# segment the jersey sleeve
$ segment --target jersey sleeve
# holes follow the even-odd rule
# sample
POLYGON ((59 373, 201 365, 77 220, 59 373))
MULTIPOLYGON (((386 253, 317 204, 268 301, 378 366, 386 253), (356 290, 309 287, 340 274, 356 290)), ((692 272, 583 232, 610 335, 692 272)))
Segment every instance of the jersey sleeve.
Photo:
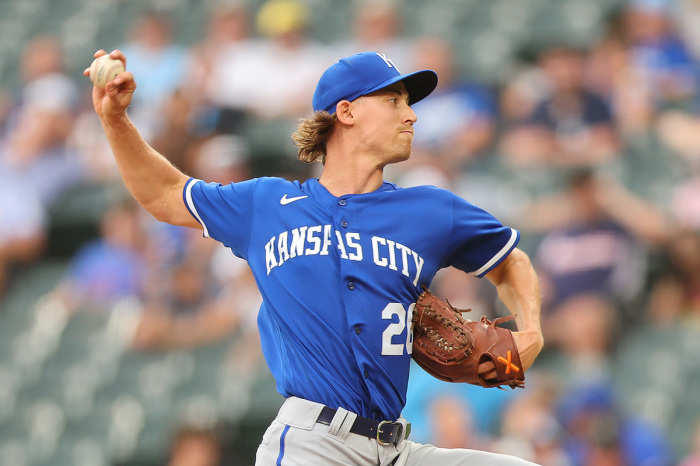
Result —
POLYGON ((215 183, 208 183, 191 177, 186 184, 183 193, 184 202, 192 215, 203 226, 203 236, 215 239, 231 249, 237 256, 245 258, 253 223, 254 197, 257 179, 226 185, 215 183))
POLYGON ((455 196, 452 212, 453 216, 452 231, 450 246, 449 265, 481 277, 502 261, 516 246, 520 238, 520 233, 515 229, 504 226, 494 216, 482 209, 460 198, 455 196))

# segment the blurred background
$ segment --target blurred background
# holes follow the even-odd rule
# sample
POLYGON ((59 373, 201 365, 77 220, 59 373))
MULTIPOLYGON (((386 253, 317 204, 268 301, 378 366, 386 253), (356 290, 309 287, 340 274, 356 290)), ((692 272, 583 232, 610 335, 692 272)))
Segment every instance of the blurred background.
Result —
MULTIPOLYGON (((138 86, 129 114, 149 142, 189 175, 223 183, 264 175, 303 179, 318 175, 318 167, 299 163, 290 138, 298 118, 311 113, 310 98, 321 71, 342 56, 366 50, 384 51, 403 72, 425 68, 437 70, 441 81, 434 95, 414 107, 418 117, 412 160, 386 170, 387 178, 402 185, 431 184, 450 189, 523 232, 520 247, 530 254, 542 281, 545 349, 529 373, 526 390, 505 391, 442 383, 413 367, 404 416, 413 422, 413 440, 449 447, 479 448, 518 455, 544 465, 700 465, 700 19, 700 0, 361 0, 337 2, 318 0, 0 0, 0 465, 253 465, 256 445, 282 402, 261 355, 255 322, 260 299, 246 264, 198 233, 154 222, 125 192, 91 103, 89 80, 82 75, 96 49, 123 49, 138 86)), ((489 283, 444 269, 432 284, 433 292, 472 312, 472 318, 505 314, 489 283)))

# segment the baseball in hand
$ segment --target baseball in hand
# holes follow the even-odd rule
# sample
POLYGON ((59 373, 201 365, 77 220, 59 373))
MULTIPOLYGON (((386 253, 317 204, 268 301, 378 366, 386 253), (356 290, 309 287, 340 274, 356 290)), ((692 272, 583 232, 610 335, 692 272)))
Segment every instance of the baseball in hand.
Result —
POLYGON ((105 85, 112 80, 119 74, 125 71, 124 65, 121 60, 114 59, 107 55, 102 55, 93 61, 89 69, 89 78, 96 87, 104 89, 105 85))

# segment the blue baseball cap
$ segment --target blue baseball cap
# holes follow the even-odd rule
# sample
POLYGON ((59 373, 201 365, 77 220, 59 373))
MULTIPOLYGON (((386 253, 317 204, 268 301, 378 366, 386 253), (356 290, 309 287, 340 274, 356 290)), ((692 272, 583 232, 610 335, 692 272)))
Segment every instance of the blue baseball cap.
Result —
POLYGON ((402 74, 390 59, 382 53, 374 52, 364 52, 343 58, 329 67, 322 75, 317 85, 312 102, 314 111, 327 111, 332 114, 336 112, 336 105, 342 100, 351 101, 359 97, 384 88, 400 81, 404 82, 408 93, 410 104, 416 103, 429 95, 437 87, 438 78, 436 73, 431 70, 424 70, 406 74, 402 74))

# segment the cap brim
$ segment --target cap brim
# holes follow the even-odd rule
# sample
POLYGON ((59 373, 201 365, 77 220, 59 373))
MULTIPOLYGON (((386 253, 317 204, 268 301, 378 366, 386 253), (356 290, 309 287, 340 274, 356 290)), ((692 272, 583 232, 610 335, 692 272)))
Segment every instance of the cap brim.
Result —
POLYGON ((436 88, 438 81, 438 76, 433 70, 422 70, 415 72, 397 76, 381 83, 373 88, 367 91, 365 95, 385 88, 397 82, 403 82, 409 95, 409 104, 413 104, 425 98, 436 88))

